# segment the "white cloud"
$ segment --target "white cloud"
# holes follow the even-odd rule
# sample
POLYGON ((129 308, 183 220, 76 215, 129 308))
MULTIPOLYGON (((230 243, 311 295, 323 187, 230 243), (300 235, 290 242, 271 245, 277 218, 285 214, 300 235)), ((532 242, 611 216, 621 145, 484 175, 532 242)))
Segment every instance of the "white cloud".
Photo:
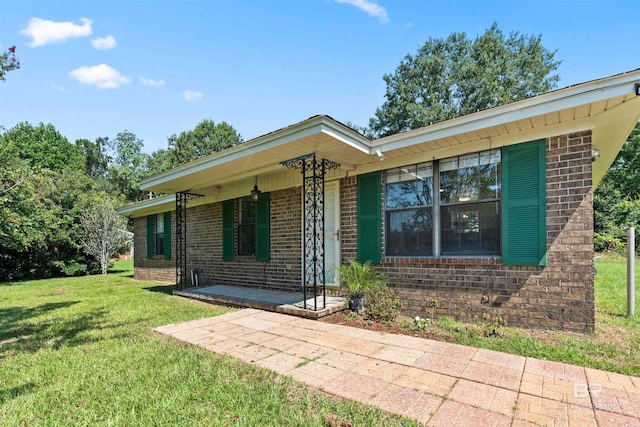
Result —
POLYGON ((184 99, 189 102, 196 102, 203 98, 204 95, 200 92, 196 91, 185 90, 183 93, 184 99))
POLYGON ((31 42, 27 43, 28 46, 33 47, 43 46, 47 44, 54 43, 63 42, 70 38, 85 37, 92 34, 92 20, 85 18, 81 18, 82 25, 77 25, 70 21, 62 22, 57 22, 34 17, 29 22, 26 28, 20 31, 20 34, 28 36, 32 38, 31 42))
POLYGON ((95 65, 90 67, 86 66, 81 67, 70 72, 71 77, 86 85, 94 85, 101 89, 109 89, 118 88, 124 84, 128 84, 131 80, 130 78, 123 76, 115 69, 105 64, 95 65))
POLYGON ((51 83, 50 86, 51 88, 59 91, 65 93, 70 93, 70 91, 62 86, 59 85, 54 83, 51 83))
POLYGON ((91 42, 92 46, 96 49, 103 50, 111 49, 115 47, 116 45, 116 41, 114 37, 110 35, 106 36, 108 37, 92 39, 91 42))
POLYGON ((157 80, 145 78, 145 77, 140 76, 139 79, 141 83, 145 86, 156 86, 156 87, 165 85, 165 81, 162 79, 157 80))
POLYGON ((338 3, 342 3, 351 5, 359 9, 364 12, 370 16, 375 17, 382 23, 387 23, 390 21, 385 8, 372 1, 368 0, 333 0, 338 3))

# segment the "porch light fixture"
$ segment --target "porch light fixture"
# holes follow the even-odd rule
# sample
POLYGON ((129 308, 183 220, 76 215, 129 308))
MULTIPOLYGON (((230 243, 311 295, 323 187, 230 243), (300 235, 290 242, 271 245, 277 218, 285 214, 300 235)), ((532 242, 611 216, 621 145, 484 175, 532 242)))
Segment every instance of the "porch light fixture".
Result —
POLYGON ((634 87, 635 89, 635 94, 638 96, 640 96, 640 83, 635 83, 634 87))
POLYGON ((593 162, 597 161, 600 157, 600 150, 596 148, 593 148, 591 152, 591 158, 592 162, 593 162))
POLYGON ((257 175, 256 177, 256 181, 253 190, 251 190, 251 197, 253 202, 256 203, 259 201, 261 192, 258 188, 257 183, 257 175))

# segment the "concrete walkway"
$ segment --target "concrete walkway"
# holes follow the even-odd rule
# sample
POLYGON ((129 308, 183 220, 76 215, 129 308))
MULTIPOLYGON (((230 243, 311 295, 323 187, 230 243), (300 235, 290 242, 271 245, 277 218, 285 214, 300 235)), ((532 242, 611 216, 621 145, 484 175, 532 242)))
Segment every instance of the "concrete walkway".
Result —
POLYGON ((580 367, 402 335, 388 334, 294 317, 288 315, 252 309, 244 309, 225 315, 156 328, 158 332, 283 374, 337 396, 376 406, 384 410, 418 420, 429 426, 609 426, 640 426, 640 378, 580 367))

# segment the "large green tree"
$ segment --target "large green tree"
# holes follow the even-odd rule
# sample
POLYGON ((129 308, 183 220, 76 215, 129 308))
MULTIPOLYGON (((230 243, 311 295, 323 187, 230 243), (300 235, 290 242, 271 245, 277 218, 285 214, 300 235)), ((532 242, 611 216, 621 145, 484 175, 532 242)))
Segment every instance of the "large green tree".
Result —
POLYGON ((76 237, 78 218, 86 197, 93 191, 93 182, 78 168, 65 168, 56 170, 32 167, 29 159, 21 158, 18 150, 11 141, 0 140, 0 236, 0 281, 30 278, 39 278, 82 274, 94 271, 97 263, 89 259, 83 252, 76 237))
POLYGON ((169 150, 165 149, 159 149, 151 153, 151 154, 148 158, 146 167, 148 176, 157 174, 171 168, 171 154, 169 150))
POLYGON ((180 135, 171 135, 168 139, 169 152, 172 167, 191 161, 203 156, 234 146, 243 142, 241 135, 230 125, 224 121, 220 123, 216 124, 213 120, 205 119, 196 126, 193 130, 181 132, 180 135))
POLYGON ((554 59, 555 51, 549 51, 542 46, 541 36, 532 36, 512 32, 506 37, 495 22, 485 33, 472 40, 464 33, 454 33, 444 39, 428 39, 415 55, 408 54, 401 62, 393 74, 387 74, 382 77, 386 83, 385 101, 370 120, 369 127, 376 136, 382 137, 413 129, 548 92, 556 87, 559 77, 555 72, 560 64, 554 59))
POLYGON ((123 194, 127 201, 138 201, 144 199, 144 192, 140 190, 140 181, 147 175, 146 168, 149 155, 141 151, 145 143, 133 133, 126 130, 117 134, 116 138, 108 140, 107 144, 109 151, 109 164, 108 171, 110 179, 119 194, 123 194))
POLYGON ((60 170, 65 169, 83 169, 83 160, 81 151, 79 147, 71 143, 51 124, 41 123, 35 126, 27 122, 22 122, 0 135, 0 144, 11 144, 17 151, 19 158, 29 161, 29 166, 38 169, 60 170))

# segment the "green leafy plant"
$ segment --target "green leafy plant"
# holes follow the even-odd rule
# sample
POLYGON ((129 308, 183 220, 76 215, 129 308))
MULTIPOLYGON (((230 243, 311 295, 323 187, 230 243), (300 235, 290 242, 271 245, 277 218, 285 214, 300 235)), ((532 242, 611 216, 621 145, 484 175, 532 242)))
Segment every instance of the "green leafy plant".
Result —
POLYGON ((366 292, 374 289, 386 287, 386 280, 384 275, 380 272, 376 270, 370 262, 366 262, 362 264, 354 260, 350 260, 349 264, 338 267, 338 278, 341 284, 342 291, 349 297, 364 297, 366 292))

